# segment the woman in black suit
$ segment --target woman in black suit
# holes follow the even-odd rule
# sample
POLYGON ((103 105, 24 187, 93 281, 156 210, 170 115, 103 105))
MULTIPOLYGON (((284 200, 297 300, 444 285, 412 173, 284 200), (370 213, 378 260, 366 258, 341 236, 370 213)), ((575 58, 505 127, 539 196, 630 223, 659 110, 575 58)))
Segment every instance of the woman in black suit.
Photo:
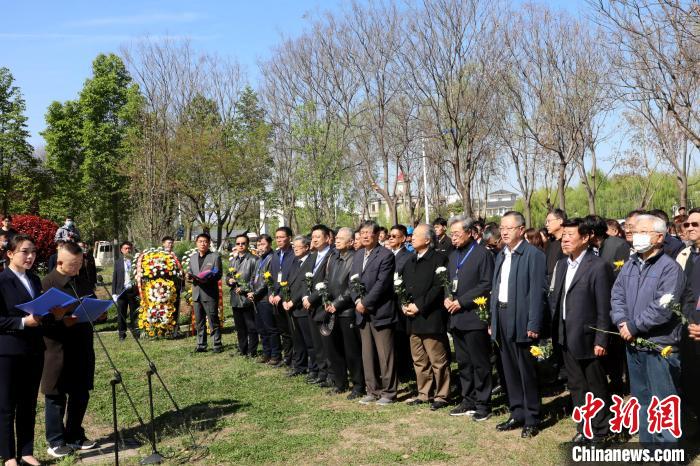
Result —
POLYGON ((36 257, 36 250, 33 241, 29 236, 17 234, 10 241, 7 253, 9 264, 0 274, 0 454, 5 466, 17 466, 17 456, 21 457, 20 464, 37 465, 41 463, 33 456, 34 433, 38 390, 42 372, 44 345, 40 330, 36 328, 41 324, 40 318, 26 314, 15 306, 35 299, 41 293, 42 289, 39 277, 30 271, 36 257))

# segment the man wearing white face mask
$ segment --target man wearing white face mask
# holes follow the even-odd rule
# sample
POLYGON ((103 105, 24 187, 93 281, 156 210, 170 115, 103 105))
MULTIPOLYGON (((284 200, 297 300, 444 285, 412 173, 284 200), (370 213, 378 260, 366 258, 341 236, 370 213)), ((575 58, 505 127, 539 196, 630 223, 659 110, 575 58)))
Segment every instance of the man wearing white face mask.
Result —
POLYGON ((80 234, 74 222, 72 217, 68 216, 65 220, 64 225, 58 228, 55 235, 54 242, 76 242, 80 241, 80 234))
MULTIPOLYGON (((682 327, 680 320, 672 311, 672 303, 665 303, 670 294, 673 302, 681 301, 685 288, 685 276, 680 266, 662 251, 666 226, 665 221, 650 215, 640 215, 636 218, 632 238, 634 253, 621 270, 613 286, 611 304, 611 319, 627 344, 626 348, 631 394, 639 400, 641 413, 646 413, 653 395, 662 400, 671 395, 677 395, 680 372, 679 347, 682 327), (632 345, 638 337, 651 341, 657 346, 651 349, 638 345, 632 345), (661 355, 662 348, 665 354, 661 355)), ((648 433, 648 416, 640 415, 639 438, 641 442, 674 442, 678 441, 667 431, 657 434, 648 433)))

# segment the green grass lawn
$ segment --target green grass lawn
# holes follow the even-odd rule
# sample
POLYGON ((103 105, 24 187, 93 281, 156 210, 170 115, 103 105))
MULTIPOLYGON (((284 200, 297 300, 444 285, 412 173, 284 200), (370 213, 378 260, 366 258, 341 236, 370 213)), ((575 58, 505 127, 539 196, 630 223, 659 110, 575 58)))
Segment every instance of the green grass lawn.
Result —
MULTIPOLYGON (((364 406, 346 399, 345 395, 327 395, 325 390, 308 385, 300 378, 288 379, 283 369, 272 368, 232 354, 235 335, 228 333, 223 336, 227 351, 221 354, 193 354, 194 339, 143 341, 144 347, 154 360, 182 410, 182 415, 177 417, 160 385, 155 388, 155 410, 160 452, 168 457, 167 464, 243 464, 266 463, 307 464, 413 464, 554 465, 562 463, 559 445, 572 437, 575 429, 573 422, 563 414, 562 396, 544 399, 546 428, 535 439, 521 440, 519 430, 503 433, 495 432, 495 425, 508 417, 502 404, 496 416, 480 424, 465 417, 451 418, 447 409, 435 412, 398 403, 388 407, 364 406), (185 424, 189 426, 202 449, 187 449, 190 443, 185 424)), ((134 341, 119 342, 115 332, 107 332, 102 336, 118 367, 144 421, 148 424, 148 402, 145 372, 147 367, 134 341)), ((111 432, 111 403, 109 382, 112 372, 96 342, 97 362, 96 386, 92 395, 86 423, 89 438, 106 440, 111 432)), ((119 393, 119 422, 126 438, 144 439, 143 435, 124 395, 119 393)), ((37 430, 38 455, 46 460, 43 432, 43 412, 40 407, 37 430)), ((135 464, 150 452, 145 444, 139 451, 140 456, 123 459, 123 464, 135 464)), ((402 385, 399 398, 404 399, 410 394, 407 385, 402 385)), ((70 457, 59 464, 71 464, 77 459, 70 457)))

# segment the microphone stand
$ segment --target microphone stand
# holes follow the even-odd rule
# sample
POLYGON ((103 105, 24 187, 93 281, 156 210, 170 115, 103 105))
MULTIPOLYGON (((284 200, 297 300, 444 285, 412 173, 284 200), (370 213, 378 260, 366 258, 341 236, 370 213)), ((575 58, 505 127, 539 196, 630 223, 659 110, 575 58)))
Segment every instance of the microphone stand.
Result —
MULTIPOLYGON (((152 378, 155 375, 171 402, 178 415, 184 419, 184 416, 167 385, 160 375, 155 364, 143 347, 133 328, 129 328, 130 333, 147 362, 149 368, 146 372, 148 384, 150 419, 151 423, 148 435, 151 446, 151 454, 139 462, 142 464, 161 464, 164 458, 157 450, 156 443, 156 437, 154 417, 154 408, 152 378)), ((97 284, 103 287, 118 311, 117 303, 104 282, 102 276, 98 275, 97 280, 97 284)), ((196 441, 193 434, 188 425, 185 426, 192 441, 193 447, 197 447, 196 441)))
MULTIPOLYGON (((121 386, 133 410, 141 426, 145 428, 145 425, 132 399, 124 382, 120 372, 116 366, 100 335, 97 331, 92 320, 88 319, 89 324, 101 347, 113 371, 113 378, 110 380, 112 399, 113 431, 114 439, 114 451, 115 465, 119 465, 119 445, 118 447, 119 438, 117 410, 116 385, 121 386)), ((80 306, 87 316, 82 299, 76 289, 73 278, 67 283, 69 283, 73 292, 78 300, 80 306)))

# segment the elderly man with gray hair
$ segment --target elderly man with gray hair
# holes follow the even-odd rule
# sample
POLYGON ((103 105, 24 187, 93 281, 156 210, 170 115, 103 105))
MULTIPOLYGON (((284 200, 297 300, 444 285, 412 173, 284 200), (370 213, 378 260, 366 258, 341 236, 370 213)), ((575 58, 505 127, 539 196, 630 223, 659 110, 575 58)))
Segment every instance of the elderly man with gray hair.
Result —
POLYGON ((676 438, 667 430, 657 433, 649 433, 647 412, 653 394, 660 400, 672 395, 677 395, 680 372, 680 361, 678 352, 682 327, 680 319, 672 310, 674 303, 682 303, 685 287, 685 276, 681 268, 675 260, 662 251, 667 226, 663 220, 651 215, 637 215, 632 233, 633 254, 623 267, 613 285, 611 304, 611 318, 627 345, 626 349, 631 393, 640 403, 640 420, 639 433, 640 441, 648 443, 665 442, 677 442, 676 438), (638 337, 652 342, 653 348, 634 343, 638 337))

